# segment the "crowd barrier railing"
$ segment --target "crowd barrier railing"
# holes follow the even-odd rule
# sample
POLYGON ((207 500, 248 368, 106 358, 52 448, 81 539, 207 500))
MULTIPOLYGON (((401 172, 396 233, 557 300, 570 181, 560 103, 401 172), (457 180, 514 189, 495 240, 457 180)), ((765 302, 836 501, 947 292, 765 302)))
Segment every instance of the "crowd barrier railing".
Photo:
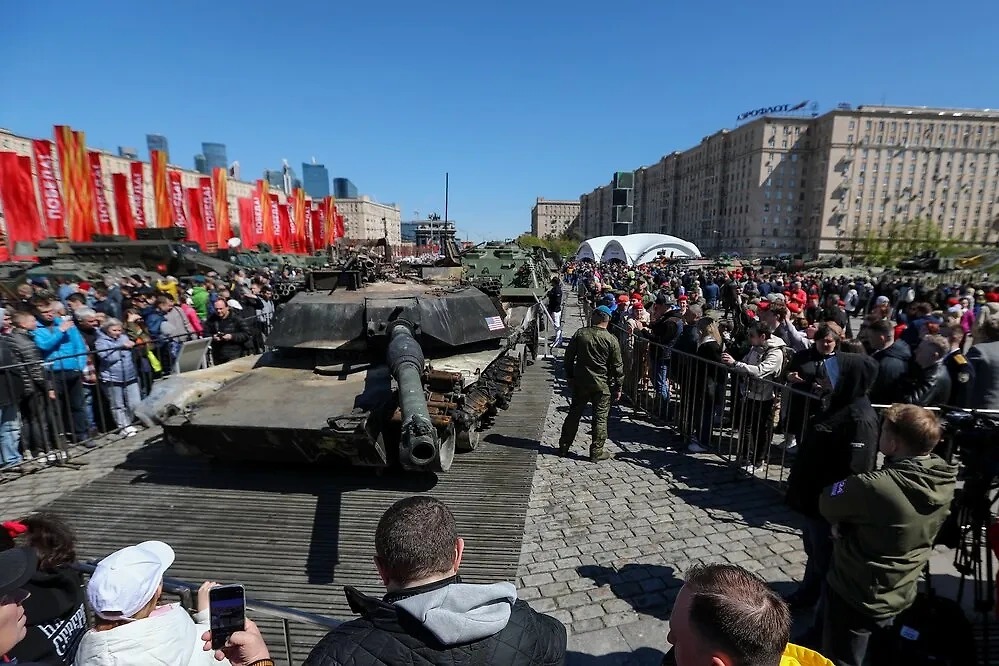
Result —
MULTIPOLYGON (((783 493, 797 447, 807 445, 813 423, 827 405, 823 395, 800 390, 775 378, 756 378, 719 363, 656 343, 636 328, 612 324, 609 329, 619 340, 624 366, 622 397, 635 409, 666 428, 673 434, 677 448, 685 449, 693 444, 719 456, 728 463, 769 481, 783 493)), ((579 309, 583 325, 588 325, 592 306, 580 294, 579 309)), ((953 409, 932 406, 931 411, 946 412, 953 409)), ((981 414, 999 414, 996 410, 975 410, 981 414)), ((879 414, 890 405, 873 405, 879 414)))
MULTIPOLYGON (((213 365, 212 340, 186 332, 182 335, 145 339, 126 349, 123 344, 111 350, 91 350, 73 355, 46 358, 40 362, 12 364, 0 367, 0 395, 5 396, 9 404, 0 406, 0 483, 48 465, 73 466, 72 458, 86 450, 118 438, 134 425, 134 408, 151 390, 154 382, 171 375, 213 365)), ((270 317, 251 314, 241 317, 251 335, 242 351, 243 355, 264 352, 266 336, 270 329, 270 317)), ((121 342, 131 339, 123 332, 121 342)))

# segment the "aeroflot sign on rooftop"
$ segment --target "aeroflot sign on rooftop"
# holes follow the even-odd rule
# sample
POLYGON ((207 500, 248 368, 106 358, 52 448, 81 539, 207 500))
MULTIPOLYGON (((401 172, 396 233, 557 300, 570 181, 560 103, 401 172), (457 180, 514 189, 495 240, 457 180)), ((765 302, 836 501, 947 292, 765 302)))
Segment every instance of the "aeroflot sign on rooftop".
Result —
POLYGON ((737 116, 737 122, 761 116, 791 112, 800 110, 806 107, 808 99, 796 104, 784 104, 760 108, 744 112, 737 116))

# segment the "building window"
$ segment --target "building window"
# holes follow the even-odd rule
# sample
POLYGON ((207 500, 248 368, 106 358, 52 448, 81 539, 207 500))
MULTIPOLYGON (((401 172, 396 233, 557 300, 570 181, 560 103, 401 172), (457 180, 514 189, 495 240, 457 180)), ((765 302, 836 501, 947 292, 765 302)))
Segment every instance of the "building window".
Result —
POLYGON ((770 210, 770 204, 768 203, 764 203, 763 206, 763 211, 765 212, 769 212, 770 210))
POLYGON ((872 128, 872 122, 871 120, 867 120, 865 123, 865 129, 867 130, 871 130, 872 128))
POLYGON ((848 128, 851 130, 855 129, 855 120, 851 119, 849 122, 848 128))
POLYGON ((854 135, 853 134, 849 134, 847 138, 847 142, 849 143, 853 143, 854 139, 854 135))

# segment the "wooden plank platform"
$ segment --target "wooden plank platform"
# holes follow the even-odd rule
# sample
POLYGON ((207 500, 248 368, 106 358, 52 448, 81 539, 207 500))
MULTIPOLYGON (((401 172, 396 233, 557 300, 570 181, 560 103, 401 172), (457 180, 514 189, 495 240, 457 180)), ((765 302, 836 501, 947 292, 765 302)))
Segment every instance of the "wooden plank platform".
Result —
MULTIPOLYGON (((245 584, 248 596, 346 620, 352 617, 342 593, 342 585, 354 585, 373 595, 382 592, 372 560, 374 553, 373 537, 378 518, 394 500, 424 492, 445 501, 453 511, 467 546, 461 575, 468 582, 515 580, 538 443, 551 397, 550 373, 539 362, 527 371, 508 411, 500 412, 473 452, 458 455, 450 472, 437 476, 350 469, 337 470, 214 463, 198 457, 182 457, 160 441, 138 450, 107 475, 64 495, 47 507, 68 519, 78 529, 80 559, 102 556, 123 546, 155 538, 171 544, 178 556, 168 575, 192 582, 208 579, 245 584)), ((296 664, 300 663, 324 631, 307 625, 292 625, 296 664)), ((278 622, 261 622, 276 659, 284 663, 278 622)), ((273 405, 260 405, 261 411, 278 409, 273 405)))

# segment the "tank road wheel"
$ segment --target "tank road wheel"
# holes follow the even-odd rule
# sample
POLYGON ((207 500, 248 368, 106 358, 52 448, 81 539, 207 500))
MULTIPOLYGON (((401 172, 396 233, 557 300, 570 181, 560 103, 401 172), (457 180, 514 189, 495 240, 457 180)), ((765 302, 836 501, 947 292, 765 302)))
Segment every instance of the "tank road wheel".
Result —
POLYGON ((438 454, 426 469, 433 472, 447 472, 450 468, 453 462, 456 446, 456 437, 453 425, 442 431, 438 431, 440 438, 440 445, 438 450, 438 454))
POLYGON ((514 348, 512 353, 519 359, 521 374, 525 373, 528 367, 527 352, 527 346, 523 343, 518 343, 514 348))
POLYGON ((480 434, 477 429, 477 422, 468 430, 461 431, 456 434, 455 445, 458 451, 466 452, 475 450, 480 438, 480 434))

